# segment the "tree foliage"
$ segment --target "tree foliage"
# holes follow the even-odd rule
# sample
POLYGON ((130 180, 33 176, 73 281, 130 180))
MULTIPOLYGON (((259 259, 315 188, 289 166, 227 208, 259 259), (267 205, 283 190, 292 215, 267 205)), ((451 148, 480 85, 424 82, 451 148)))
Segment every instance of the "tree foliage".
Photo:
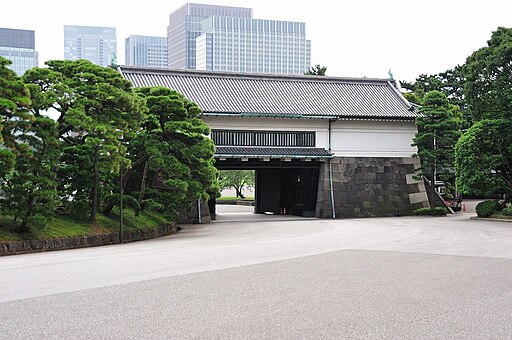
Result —
POLYGON ((318 64, 313 67, 309 67, 311 68, 303 74, 307 75, 326 76, 326 72, 327 68, 328 67, 322 66, 319 64, 318 64))
POLYGON ((24 133, 30 124, 31 116, 27 113, 25 109, 30 103, 29 91, 13 70, 7 67, 12 62, 0 56, 0 177, 5 177, 13 168, 15 163, 17 141, 15 135, 24 133))
POLYGON ((457 182, 459 190, 467 194, 490 195, 498 192, 512 194, 512 120, 501 118, 499 119, 487 119, 480 121, 475 124, 461 137, 456 146, 456 156, 457 182))
POLYGON ((17 232, 27 232, 30 227, 44 227, 48 217, 52 216, 57 203, 57 178, 56 174, 60 152, 58 146, 56 123, 52 119, 45 117, 36 117, 31 125, 30 133, 17 136, 18 144, 16 152, 16 160, 14 170, 7 178, 4 188, 7 203, 3 212, 14 217, 17 232))
MULTIPOLYGON (((422 100, 428 92, 436 90, 444 93, 450 103, 458 106, 462 108, 465 106, 464 91, 465 78, 462 66, 457 65, 453 68, 435 75, 421 74, 413 83, 404 81, 400 81, 401 87, 410 93, 414 93, 422 100)), ((422 102, 418 102, 417 104, 422 104, 422 102)))
POLYGON ((512 193, 512 85, 512 29, 500 27, 492 35, 486 46, 473 53, 467 60, 464 68, 466 79, 465 94, 472 110, 474 124, 459 140, 456 147, 457 184, 462 192, 475 194, 488 195, 498 193, 512 193))
MULTIPOLYGON (((455 110, 450 110, 450 106, 447 98, 445 94, 439 91, 430 91, 425 96, 423 101, 424 103, 420 110, 420 116, 415 120, 418 127, 418 132, 414 138, 412 145, 418 148, 417 156, 421 159, 421 166, 418 170, 420 175, 428 178, 434 183, 435 178, 448 179, 452 174, 454 166, 454 150, 455 144, 460 134, 459 128, 460 124, 460 117, 457 117, 455 110)), ((431 185, 432 197, 434 196, 435 185, 431 185)))
POLYGON ((0 57, 0 208, 3 216, 10 216, 18 232, 25 232, 37 227, 43 227, 54 212, 94 220, 99 209, 108 215, 121 199, 137 213, 142 209, 156 209, 173 217, 199 199, 208 200, 209 194, 218 194, 217 171, 213 165, 214 145, 208 137, 210 130, 200 118, 201 112, 198 106, 175 91, 161 87, 136 89, 115 70, 93 64, 87 61, 49 61, 46 68, 32 68, 21 79, 6 67, 10 62, 0 57), (120 197, 119 187, 125 192, 120 197))
POLYGON ((40 227, 44 225, 47 217, 51 216, 55 207, 57 198, 56 183, 56 173, 59 154, 56 125, 54 121, 46 117, 35 116, 27 109, 31 103, 28 89, 18 77, 10 70, 5 67, 10 63, 4 59, 0 58, 0 106, 2 127, 0 149, 0 192, 1 196, 0 207, 2 214, 12 216, 16 232, 27 232, 31 226, 40 227))
POLYGON ((221 170, 220 173, 220 185, 221 189, 226 189, 233 188, 235 191, 237 197, 244 199, 245 197, 243 194, 243 188, 249 186, 253 186, 255 179, 255 174, 254 170, 221 170))
POLYGON ((505 118, 512 119, 512 28, 499 27, 492 35, 486 46, 480 49, 467 58, 466 64, 464 69, 467 80, 465 90, 467 99, 472 109, 474 121, 486 119, 494 119, 505 118))
MULTIPOLYGON (((163 205, 166 212, 171 216, 175 216, 195 199, 208 199, 208 193, 216 183, 217 169, 213 166, 214 144, 207 136, 210 131, 208 127, 200 118, 201 111, 197 105, 184 98, 180 93, 163 87, 137 88, 137 93, 145 100, 148 110, 147 118, 143 122, 141 132, 131 139, 129 153, 133 169, 124 175, 130 178, 127 192, 137 195, 140 205, 145 200, 150 199, 158 202, 163 205)), ((127 182, 128 178, 122 179, 127 182)))
MULTIPOLYGON (((87 60, 71 61, 54 60, 47 62, 48 68, 35 68, 25 73, 24 78, 30 89, 33 99, 32 113, 36 116, 47 110, 52 110, 56 115, 57 128, 63 154, 61 159, 62 163, 58 173, 61 198, 71 206, 79 201, 82 207, 90 206, 90 220, 95 221, 97 208, 102 202, 103 197, 111 189, 107 186, 114 184, 107 178, 116 171, 125 159, 124 155, 126 148, 122 143, 121 137, 136 133, 144 116, 143 101, 133 94, 130 82, 126 80, 115 70, 93 64, 87 60), (102 182, 104 188, 99 188, 102 182)), ((83 209, 84 214, 88 211, 83 209)))
MULTIPOLYGON (((400 81, 401 88, 406 91, 402 93, 406 99, 411 102, 419 105, 423 105, 423 101, 426 93, 436 90, 444 93, 452 106, 457 107, 462 113, 463 120, 461 128, 469 128, 471 125, 471 113, 465 98, 464 92, 464 88, 466 81, 462 66, 457 65, 452 69, 433 75, 421 74, 413 83, 404 81, 400 81)), ((453 111, 458 109, 452 108, 453 111)))

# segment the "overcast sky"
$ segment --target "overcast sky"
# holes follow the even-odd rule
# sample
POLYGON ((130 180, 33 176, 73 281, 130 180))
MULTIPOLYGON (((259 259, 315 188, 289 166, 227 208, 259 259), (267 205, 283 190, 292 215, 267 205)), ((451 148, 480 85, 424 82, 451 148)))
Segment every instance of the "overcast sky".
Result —
MULTIPOLYGON (((492 33, 499 26, 512 27, 512 0, 465 1, 461 0, 432 0, 428 1, 400 0, 385 1, 381 0, 357 0, 353 1, 333 0, 299 1, 295 0, 274 1, 265 0, 255 1, 210 0, 195 2, 202 3, 253 8, 253 18, 306 22, 306 37, 312 41, 312 65, 319 64, 327 67, 327 76, 345 76, 386 78, 390 68, 396 79, 413 81, 420 73, 435 74, 464 63, 467 56, 486 44, 492 33)), ((186 2, 164 0, 124 1, 94 0, 79 1, 35 0, 3 1, 0 7, 0 27, 36 30, 36 49, 39 53, 40 67, 48 59, 63 59, 63 25, 107 26, 117 28, 118 52, 118 63, 124 64, 124 39, 130 35, 146 35, 165 36, 170 13, 186 2)))

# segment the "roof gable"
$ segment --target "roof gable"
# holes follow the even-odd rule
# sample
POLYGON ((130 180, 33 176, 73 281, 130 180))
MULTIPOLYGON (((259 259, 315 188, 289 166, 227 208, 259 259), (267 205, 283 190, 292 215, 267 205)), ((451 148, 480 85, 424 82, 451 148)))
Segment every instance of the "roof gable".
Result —
POLYGON ((244 115, 315 118, 353 118, 396 119, 415 119, 418 113, 386 79, 325 77, 317 76, 295 76, 216 72, 206 71, 161 69, 121 66, 119 70, 125 78, 131 81, 134 87, 157 86, 164 86, 182 93, 185 97, 199 105, 205 115, 244 115))

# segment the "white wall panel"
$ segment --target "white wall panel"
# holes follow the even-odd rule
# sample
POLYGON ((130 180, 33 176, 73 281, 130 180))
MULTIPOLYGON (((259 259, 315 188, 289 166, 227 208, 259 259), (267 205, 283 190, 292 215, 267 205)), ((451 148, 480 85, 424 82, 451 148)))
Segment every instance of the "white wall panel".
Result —
MULTIPOLYGON (((417 149, 411 146, 413 137, 416 133, 416 124, 412 121, 380 121, 358 120, 341 120, 332 123, 331 142, 332 152, 338 157, 410 157, 417 149)), ((213 129, 250 130, 295 131, 316 131, 316 147, 328 149, 328 119, 291 119, 244 117, 225 117, 203 116, 203 120, 213 129)))
POLYGON ((365 121, 363 120, 351 121, 342 120, 332 123, 332 150, 336 156, 359 157, 410 157, 417 149, 411 146, 412 140, 416 133, 416 126, 414 122, 410 121, 365 121))

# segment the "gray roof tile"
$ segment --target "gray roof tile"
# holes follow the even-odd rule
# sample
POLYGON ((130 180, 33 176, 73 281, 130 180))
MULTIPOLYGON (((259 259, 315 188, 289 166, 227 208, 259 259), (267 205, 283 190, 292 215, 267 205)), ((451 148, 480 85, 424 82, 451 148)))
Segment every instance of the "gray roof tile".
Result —
POLYGON ((318 76, 298 76, 255 74, 145 68, 126 66, 121 66, 119 70, 125 78, 131 81, 135 87, 162 86, 176 90, 192 101, 198 104, 205 114, 280 116, 315 118, 321 117, 354 118, 413 119, 419 114, 386 79, 322 77, 318 76))
POLYGON ((329 158, 333 155, 323 148, 293 148, 271 147, 221 147, 217 146, 214 154, 218 157, 269 157, 276 157, 283 158, 281 157, 302 158, 329 158))

